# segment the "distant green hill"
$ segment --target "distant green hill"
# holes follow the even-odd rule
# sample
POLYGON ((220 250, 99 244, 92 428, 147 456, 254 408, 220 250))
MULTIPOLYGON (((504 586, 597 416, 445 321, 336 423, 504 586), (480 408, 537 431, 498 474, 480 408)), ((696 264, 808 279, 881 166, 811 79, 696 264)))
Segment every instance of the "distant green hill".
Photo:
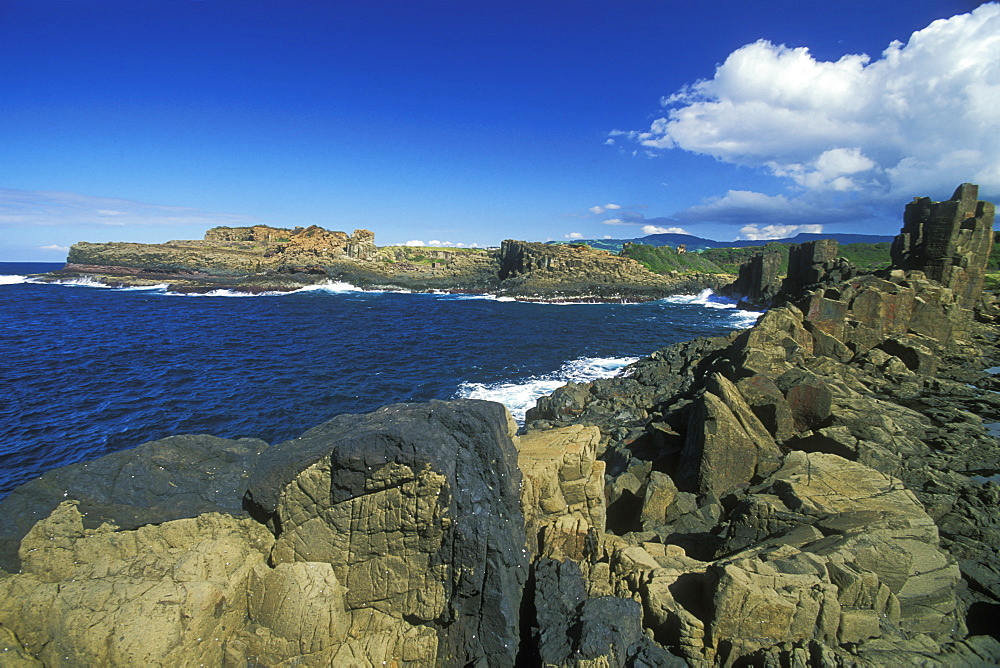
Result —
POLYGON ((679 253, 673 248, 669 246, 655 246, 643 244, 626 243, 620 253, 621 256, 633 259, 639 262, 655 273, 664 274, 672 271, 681 272, 728 273, 702 253, 679 253))

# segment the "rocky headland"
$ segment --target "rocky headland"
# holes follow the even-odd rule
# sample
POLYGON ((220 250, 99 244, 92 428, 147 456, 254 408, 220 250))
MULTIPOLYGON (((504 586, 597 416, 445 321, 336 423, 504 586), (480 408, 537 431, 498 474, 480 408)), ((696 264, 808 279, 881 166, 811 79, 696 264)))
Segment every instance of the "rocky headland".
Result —
MULTIPOLYGON (((5 665, 193 665, 898 666, 989 666, 1000 662, 995 616, 1000 612, 1000 485, 982 479, 1000 471, 1000 444, 989 428, 1000 421, 1000 380, 985 370, 1000 364, 995 299, 980 292, 995 211, 966 183, 945 203, 918 199, 908 210, 890 271, 862 275, 836 257, 836 247, 824 241, 804 244, 792 255, 788 276, 779 286, 765 286, 766 267, 747 271, 771 307, 749 330, 669 346, 632 365, 623 377, 566 386, 538 402, 521 433, 500 404, 470 400, 388 406, 366 415, 342 415, 282 444, 180 435, 52 471, 14 491, 0 506, 0 637, 5 665)), ((513 266, 545 262, 525 249, 513 266)))
POLYGON ((224 289, 252 292, 289 291, 324 282, 345 282, 365 289, 490 293, 519 299, 621 301, 649 300, 680 293, 720 287, 733 280, 731 276, 691 272, 662 275, 651 272, 636 261, 582 245, 562 246, 509 240, 494 249, 391 246, 376 247, 372 231, 356 230, 350 235, 317 227, 285 229, 262 226, 239 228, 218 227, 207 231, 203 240, 173 241, 162 244, 116 243, 76 243, 71 248, 64 268, 47 276, 56 280, 84 276, 107 284, 136 286, 166 284, 175 292, 201 292, 224 289))

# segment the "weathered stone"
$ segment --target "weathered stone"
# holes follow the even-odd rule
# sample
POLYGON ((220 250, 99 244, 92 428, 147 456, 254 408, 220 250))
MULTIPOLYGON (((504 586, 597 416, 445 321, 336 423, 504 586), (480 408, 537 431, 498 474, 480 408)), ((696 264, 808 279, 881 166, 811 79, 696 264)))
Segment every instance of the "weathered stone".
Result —
POLYGON ((765 247, 764 251, 756 253, 746 262, 740 266, 737 280, 725 289, 727 293, 740 297, 753 306, 768 306, 779 291, 781 286, 778 280, 778 271, 782 262, 781 254, 775 247, 765 247))
POLYGON ((669 476, 658 471, 652 471, 647 484, 640 517, 640 522, 644 528, 651 528, 662 525, 666 521, 669 508, 677 498, 678 492, 677 487, 669 476))
POLYGON ((254 520, 213 513, 122 532, 106 525, 97 529, 86 529, 75 501, 61 503, 48 518, 37 523, 22 542, 23 573, 0 578, 0 625, 13 631, 29 652, 48 665, 141 665, 222 664, 226 643, 238 636, 247 613, 247 585, 254 569, 264 566, 273 537, 254 520))
POLYGON ((960 308, 970 309, 975 306, 981 294, 985 275, 986 262, 992 249, 994 208, 992 203, 977 200, 978 186, 966 182, 957 188, 949 201, 933 202, 927 197, 917 198, 905 208, 903 228, 891 247, 894 266, 906 270, 921 270, 929 278, 955 291, 960 308))
MULTIPOLYGON (((595 460, 601 431, 595 427, 571 426, 547 431, 532 431, 521 437, 518 449, 518 465, 522 474, 520 501, 526 524, 525 530, 529 552, 533 555, 540 553, 539 535, 544 531, 547 557, 566 556, 577 560, 585 558, 589 535, 597 540, 604 534, 607 514, 604 493, 604 462, 595 460), (561 529, 568 531, 567 537, 575 537, 568 544, 555 538, 561 529), (561 544, 560 553, 552 552, 557 542, 561 544), (562 550, 579 543, 579 549, 562 550)), ((596 542, 591 549, 599 547, 596 542)))
POLYGON ((721 496, 739 486, 748 484, 757 474, 766 475, 775 469, 780 452, 777 446, 731 382, 722 376, 716 375, 705 385, 721 395, 706 390, 691 412, 688 428, 688 438, 681 458, 680 475, 685 484, 701 493, 708 492, 721 496))
POLYGON ((259 439, 230 440, 204 435, 181 435, 145 443, 134 448, 109 454, 95 460, 54 469, 19 487, 0 503, 0 508, 7 519, 0 527, 0 567, 16 573, 20 566, 17 554, 19 542, 34 523, 48 516, 59 503, 67 499, 78 500, 85 528, 95 528, 108 521, 123 529, 134 529, 144 525, 191 517, 207 512, 223 512, 234 515, 243 515, 242 498, 258 456, 268 445, 259 439))
POLYGON ((502 405, 472 400, 388 406, 364 416, 339 416, 293 440, 268 448, 252 478, 248 498, 278 535, 271 556, 272 563, 319 562, 331 564, 337 581, 346 586, 345 602, 349 611, 375 610, 412 626, 430 626, 439 636, 437 661, 444 663, 482 661, 510 663, 517 648, 518 612, 527 563, 523 520, 518 501, 520 480, 512 437, 517 427, 502 405))

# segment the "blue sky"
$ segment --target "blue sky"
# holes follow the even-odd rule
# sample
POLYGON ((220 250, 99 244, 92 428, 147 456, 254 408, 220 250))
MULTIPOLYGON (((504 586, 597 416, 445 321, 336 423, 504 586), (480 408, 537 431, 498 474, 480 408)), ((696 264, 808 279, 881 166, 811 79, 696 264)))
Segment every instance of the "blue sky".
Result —
POLYGON ((960 181, 979 181, 984 199, 1000 196, 1000 4, 950 1, 825 2, 506 1, 482 0, 410 2, 287 0, 0 0, 0 260, 61 260, 74 241, 161 241, 200 237, 209 226, 263 223, 283 227, 316 224, 335 230, 372 229, 378 244, 496 245, 503 239, 629 238, 674 229, 716 239, 777 237, 807 231, 895 234, 904 203, 917 194, 945 200, 960 181))

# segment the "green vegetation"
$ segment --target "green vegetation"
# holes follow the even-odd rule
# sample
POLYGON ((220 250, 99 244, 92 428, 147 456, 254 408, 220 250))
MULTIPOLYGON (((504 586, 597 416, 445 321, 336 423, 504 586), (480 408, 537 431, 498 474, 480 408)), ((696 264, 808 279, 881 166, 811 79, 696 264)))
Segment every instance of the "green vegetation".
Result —
POLYGON ((993 245, 987 265, 987 269, 995 269, 1000 270, 1000 242, 995 241, 993 245))
POLYGON ((985 275, 984 288, 985 290, 995 292, 1000 292, 1000 272, 990 272, 985 275))
POLYGON ((620 255, 638 261, 651 271, 655 273, 662 274, 673 271, 681 272, 726 273, 725 270, 700 253, 679 253, 669 246, 656 247, 649 245, 629 243, 625 245, 620 255))
MULTIPOLYGON (((738 248, 730 248, 708 249, 702 252, 703 256, 715 263, 728 273, 737 273, 740 265, 750 259, 754 254, 773 249, 778 251, 782 257, 778 272, 781 276, 787 273, 788 259, 790 244, 773 242, 762 246, 754 246, 738 248)), ((839 246, 838 255, 853 263, 862 271, 868 272, 889 267, 891 242, 880 242, 875 244, 863 243, 853 243, 839 246)))
MULTIPOLYGON (((779 276, 787 274, 789 250, 792 244, 771 242, 759 246, 712 248, 679 254, 670 246, 654 246, 627 242, 619 254, 636 260, 655 273, 679 272, 738 273, 740 265, 746 262, 755 254, 774 249, 782 255, 778 271, 779 276)), ((886 268, 891 264, 890 256, 891 242, 855 243, 839 245, 838 255, 847 259, 865 273, 886 268)), ((991 257, 989 267, 1000 271, 1000 242, 997 242, 991 257)), ((589 240, 588 244, 595 249, 602 249, 600 240, 589 240)), ((584 245, 579 242, 560 242, 561 245, 584 245)))
POLYGON ((839 249, 839 255, 844 257, 854 264, 862 271, 873 271, 890 267, 891 262, 890 251, 892 242, 881 242, 876 244, 856 243, 842 245, 839 249))
POLYGON ((709 249, 702 251, 701 255, 717 265, 727 273, 738 274, 740 265, 748 261, 754 255, 769 250, 776 249, 782 257, 778 272, 780 276, 787 273, 788 259, 790 244, 772 242, 762 246, 736 247, 709 249))

